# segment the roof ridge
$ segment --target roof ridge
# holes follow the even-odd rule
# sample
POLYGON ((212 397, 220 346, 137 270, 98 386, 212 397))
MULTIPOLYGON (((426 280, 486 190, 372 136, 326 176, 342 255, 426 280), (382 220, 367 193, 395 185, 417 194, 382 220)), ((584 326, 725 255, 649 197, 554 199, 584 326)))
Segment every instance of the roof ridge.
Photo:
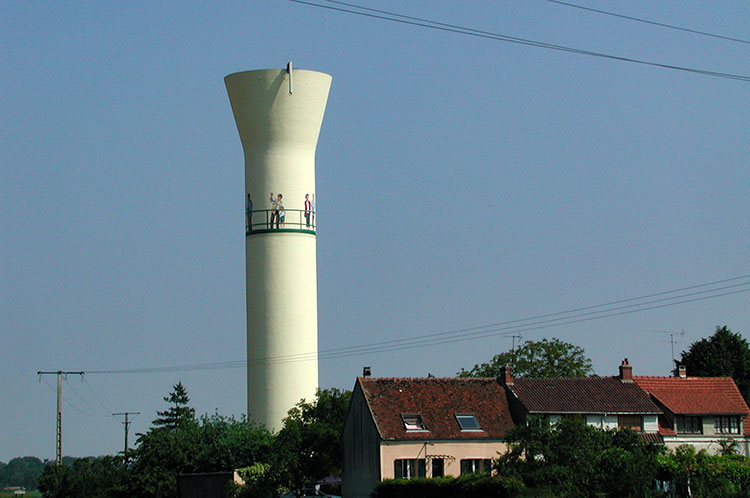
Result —
POLYGON ((359 376, 358 379, 366 380, 391 381, 422 381, 426 382, 443 381, 453 381, 462 382, 479 381, 496 382, 496 377, 367 377, 359 376))

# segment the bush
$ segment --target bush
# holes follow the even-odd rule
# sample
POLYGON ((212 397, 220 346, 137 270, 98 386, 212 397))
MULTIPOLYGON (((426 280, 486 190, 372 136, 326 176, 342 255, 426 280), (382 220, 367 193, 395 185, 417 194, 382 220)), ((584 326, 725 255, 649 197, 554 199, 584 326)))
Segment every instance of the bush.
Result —
POLYGON ((450 477, 434 478, 421 478, 408 480, 400 479, 383 481, 377 485, 372 497, 379 498, 474 498, 478 497, 499 498, 511 498, 518 491, 523 489, 523 484, 515 478, 508 477, 492 476, 485 474, 472 474, 454 478, 450 477))
POLYGON ((677 448, 674 452, 660 457, 660 478, 673 481, 678 495, 687 496, 688 483, 694 496, 710 496, 714 498, 731 498, 750 495, 750 460, 738 455, 732 455, 714 456, 707 454, 705 449, 697 453, 693 447, 685 445, 677 448))

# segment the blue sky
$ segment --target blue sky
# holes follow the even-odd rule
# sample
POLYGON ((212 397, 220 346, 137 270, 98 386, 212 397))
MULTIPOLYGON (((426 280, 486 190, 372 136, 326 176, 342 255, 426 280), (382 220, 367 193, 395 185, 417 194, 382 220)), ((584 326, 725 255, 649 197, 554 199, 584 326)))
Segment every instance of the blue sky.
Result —
MULTIPOLYGON (((0 198, 1 318, 0 461, 25 455, 54 458, 55 404, 54 377, 39 380, 36 371, 132 369, 243 360, 245 347, 243 157, 222 77, 235 71, 294 66, 332 74, 333 82, 317 151, 319 347, 324 350, 453 331, 627 299, 750 274, 749 83, 553 51, 403 25, 278 0, 268 1, 139 5, 3 2, 0 156, 3 194, 0 198)), ((538 0, 371 2, 364 5, 528 39, 675 65, 750 76, 748 45, 627 21, 538 0)), ((132 433, 145 431, 174 383, 183 381, 199 413, 241 414, 245 408, 244 368, 133 374, 90 374, 64 383, 64 455, 112 454, 122 449, 123 428, 112 412, 137 411, 132 433)), ((585 348, 599 375, 615 374, 621 359, 628 356, 636 374, 666 375, 671 367, 668 335, 654 331, 684 331, 677 352, 724 324, 746 336, 750 330, 750 293, 745 292, 672 306, 524 331, 525 340, 557 337, 585 348)), ((450 376, 511 347, 512 328, 483 339, 321 360, 320 387, 350 388, 365 364, 378 376, 450 376)), ((582 5, 738 38, 748 34, 750 7, 747 3, 579 1, 582 5)), ((747 278, 693 291, 739 285, 713 294, 747 289, 747 278)))

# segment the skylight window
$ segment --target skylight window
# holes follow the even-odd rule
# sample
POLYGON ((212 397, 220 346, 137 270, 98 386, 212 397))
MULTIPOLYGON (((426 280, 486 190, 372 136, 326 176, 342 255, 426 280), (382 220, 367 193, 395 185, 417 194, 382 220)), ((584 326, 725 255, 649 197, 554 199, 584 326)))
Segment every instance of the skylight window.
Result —
POLYGON ((421 415, 419 414, 402 414, 401 416, 404 424, 405 430, 410 431, 425 431, 427 430, 421 415))
POLYGON ((456 414, 455 416, 462 431, 477 431, 482 429, 478 422, 474 414, 456 414))

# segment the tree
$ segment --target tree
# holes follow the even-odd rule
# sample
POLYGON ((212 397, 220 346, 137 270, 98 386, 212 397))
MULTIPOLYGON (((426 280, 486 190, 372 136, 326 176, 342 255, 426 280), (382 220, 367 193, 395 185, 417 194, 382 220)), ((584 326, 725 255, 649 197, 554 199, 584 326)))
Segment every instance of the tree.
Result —
POLYGON ((187 391, 180 381, 173 386, 173 391, 167 396, 162 399, 167 402, 173 404, 166 410, 157 412, 158 418, 151 422, 157 427, 161 426, 171 428, 175 428, 185 421, 194 420, 195 416, 195 409, 188 406, 189 400, 187 391))
POLYGON ((680 363, 686 367, 688 375, 703 377, 729 376, 733 378, 746 402, 750 402, 750 348, 747 341, 738 333, 733 332, 725 326, 717 327, 715 332, 711 337, 694 342, 687 351, 682 352, 680 363))
POLYGON ((606 431, 587 425, 582 417, 568 417, 552 425, 543 417, 531 417, 526 424, 518 425, 506 433, 506 438, 513 441, 508 452, 498 459, 496 466, 499 475, 519 479, 528 487, 543 491, 548 490, 551 494, 532 495, 528 496, 610 496, 614 497, 649 496, 653 480, 659 470, 659 456, 663 451, 663 447, 647 443, 635 432, 629 429, 606 431))
POLYGON ((122 456, 100 456, 75 459, 71 466, 63 465, 59 467, 52 465, 46 465, 41 478, 39 487, 45 498, 66 498, 78 496, 84 496, 88 498, 127 498, 131 496, 128 487, 128 470, 122 456))
POLYGON ((289 411, 278 434, 274 443, 274 460, 272 466, 282 485, 298 493, 308 484, 329 476, 337 476, 342 474, 343 452, 341 435, 351 399, 351 392, 335 389, 319 390, 313 402, 301 401, 289 411))
POLYGON ((11 459, 7 464, 0 462, 0 489, 9 486, 21 486, 29 490, 38 488, 38 481, 44 468, 44 463, 39 458, 28 456, 11 459))
POLYGON ((508 365, 515 376, 538 378, 583 377, 593 374, 592 364, 582 348, 555 338, 538 341, 526 341, 515 350, 508 351, 495 356, 487 363, 477 364, 470 370, 461 370, 457 375, 461 377, 495 377, 499 375, 502 367, 508 365))
POLYGON ((266 429, 243 418, 238 420, 233 417, 226 417, 216 414, 211 416, 205 415, 196 420, 194 409, 188 406, 189 399, 186 388, 179 382, 164 400, 171 404, 168 410, 156 412, 160 417, 153 421, 153 426, 144 434, 138 434, 130 468, 132 497, 172 498, 177 495, 177 476, 182 473, 192 473, 226 471, 248 466, 257 462, 266 463, 271 459, 272 436, 266 429))

